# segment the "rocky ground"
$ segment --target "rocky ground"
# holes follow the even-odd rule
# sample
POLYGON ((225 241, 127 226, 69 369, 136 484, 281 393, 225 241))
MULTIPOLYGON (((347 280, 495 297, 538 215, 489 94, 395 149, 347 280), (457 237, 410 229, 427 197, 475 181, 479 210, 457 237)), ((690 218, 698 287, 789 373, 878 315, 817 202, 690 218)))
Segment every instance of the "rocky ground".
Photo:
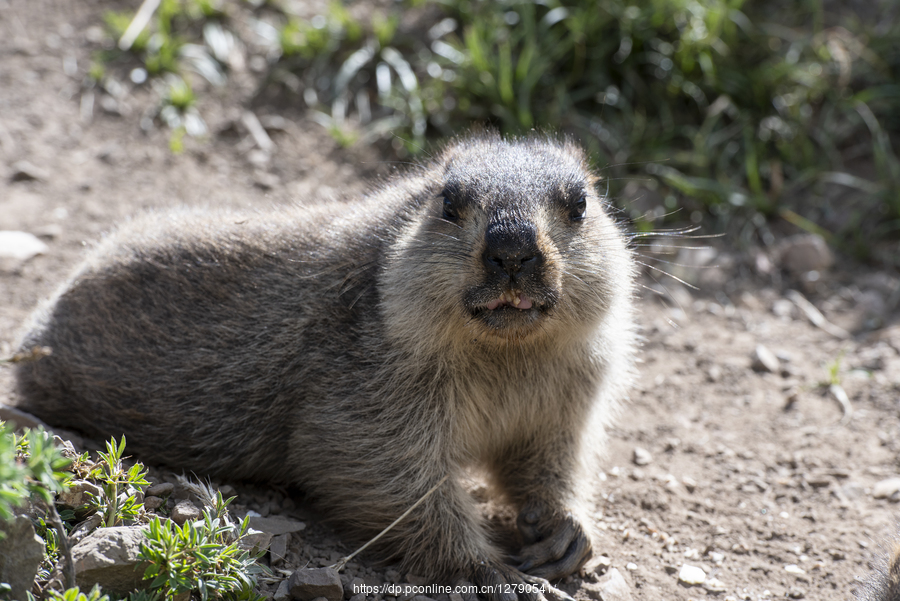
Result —
MULTIPOLYGON (((559 584, 577 598, 690 599, 711 596, 723 599, 846 599, 896 522, 900 497, 900 330, 898 273, 839 259, 831 268, 814 247, 810 266, 798 265, 805 250, 790 238, 764 250, 732 248, 726 238, 714 240, 710 249, 682 253, 670 262, 695 266, 657 264, 696 284, 696 291, 663 277, 664 293, 648 272, 640 301, 644 339, 640 380, 613 436, 609 456, 600 474, 604 492, 596 513, 599 556, 584 573, 559 584)), ((342 149, 295 108, 256 103, 253 109, 275 146, 262 149, 245 112, 253 91, 252 77, 237 77, 229 90, 211 91, 199 105, 212 133, 204 142, 188 141, 186 153, 177 156, 168 151, 168 132, 146 118, 151 94, 139 86, 118 97, 82 85, 102 12, 118 4, 109 0, 0 0, 0 230, 32 233, 44 244, 36 257, 0 257, 0 356, 8 355, 18 327, 41 298, 51 293, 80 258, 83 246, 137 211, 176 205, 260 205, 361 191, 367 178, 391 170, 373 148, 342 149)), ((238 492, 237 511, 304 521, 305 529, 280 534, 268 559, 280 578, 303 566, 326 566, 353 548, 310 513, 288 491, 221 482, 238 492)), ((344 577, 374 584, 417 580, 364 556, 347 567, 344 577)), ((0 403, 12 397, 9 370, 0 370, 0 403)), ((175 482, 172 474, 155 469, 151 480, 175 482)), ((274 596, 279 582, 271 580, 264 591, 274 596)))

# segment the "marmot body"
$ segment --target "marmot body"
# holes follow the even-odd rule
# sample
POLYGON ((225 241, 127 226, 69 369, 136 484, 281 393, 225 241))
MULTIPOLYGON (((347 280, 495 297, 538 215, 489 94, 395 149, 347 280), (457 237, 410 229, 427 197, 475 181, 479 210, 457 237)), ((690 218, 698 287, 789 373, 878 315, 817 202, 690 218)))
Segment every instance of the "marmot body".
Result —
POLYGON ((873 571, 868 577, 857 583, 857 587, 854 592, 857 601, 900 601, 900 540, 895 539, 891 543, 887 551, 877 556, 872 562, 873 571))
MULTIPOLYGON (((150 215, 125 225, 98 245, 58 293, 37 311, 20 347, 50 346, 53 355, 16 367, 19 405, 51 423, 78 429, 96 437, 126 434, 129 449, 139 458, 223 476, 299 484, 332 517, 363 537, 380 531, 446 475, 457 476, 471 465, 483 466, 519 513, 518 524, 526 544, 514 562, 521 571, 551 578, 575 572, 590 555, 586 501, 606 426, 631 377, 634 342, 631 311, 633 267, 624 236, 607 213, 581 151, 570 143, 537 138, 509 141, 485 133, 459 139, 432 162, 388 182, 363 200, 247 213, 184 211, 150 215)), ((417 574, 438 579, 462 577, 480 584, 522 581, 490 539, 468 493, 452 477, 389 534, 384 548, 417 574)))

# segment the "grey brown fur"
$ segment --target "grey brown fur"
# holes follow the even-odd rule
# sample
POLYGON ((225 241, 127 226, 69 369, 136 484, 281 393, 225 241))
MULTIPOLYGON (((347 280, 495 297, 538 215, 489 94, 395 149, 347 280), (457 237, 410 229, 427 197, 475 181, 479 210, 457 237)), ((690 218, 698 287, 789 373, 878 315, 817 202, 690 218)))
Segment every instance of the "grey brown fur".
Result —
MULTIPOLYGON (((518 521, 525 545, 513 561, 525 572, 553 578, 576 571, 590 555, 588 505, 597 453, 603 448, 606 427, 632 376, 634 337, 631 314, 633 266, 624 235, 607 213, 581 151, 571 143, 538 138, 508 141, 489 133, 459 138, 430 163, 399 176, 361 200, 247 212, 185 210, 153 214, 126 224, 99 244, 58 293, 37 311, 20 347, 50 346, 52 356, 16 367, 20 406, 55 424, 79 429, 97 437, 126 433, 129 449, 142 459, 219 475, 301 485, 333 519, 363 538, 379 531, 445 475, 459 476, 468 466, 482 466, 520 514, 518 521)), ((382 550, 402 557, 405 568, 434 579, 466 578, 480 584, 522 581, 489 537, 473 501, 453 477, 392 532, 382 550)), ((516 597, 508 593, 487 595, 502 600, 516 597)))
POLYGON ((887 552, 879 555, 874 559, 873 571, 866 579, 859 583, 855 593, 856 601, 900 601, 900 540, 895 539, 891 543, 887 552))

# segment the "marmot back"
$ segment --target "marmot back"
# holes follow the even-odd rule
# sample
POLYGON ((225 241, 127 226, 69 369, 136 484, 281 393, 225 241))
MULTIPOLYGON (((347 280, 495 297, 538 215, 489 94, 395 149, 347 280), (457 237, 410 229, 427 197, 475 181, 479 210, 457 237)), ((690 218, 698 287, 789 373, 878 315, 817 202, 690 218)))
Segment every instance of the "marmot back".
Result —
MULTIPOLYGON (((301 485, 332 519, 364 537, 381 530, 447 474, 452 477, 387 536, 382 551, 401 556, 406 568, 433 579, 465 578, 481 586, 524 582, 522 572, 554 579, 576 571, 591 554, 588 513, 597 456, 604 446, 606 428, 631 379, 635 337, 631 318, 633 266, 624 235, 607 213, 582 152, 573 144, 540 137, 512 140, 483 133, 458 139, 433 161, 387 182, 363 200, 256 212, 184 211, 150 214, 125 225, 98 245, 56 295, 37 311, 19 347, 51 346, 52 356, 16 367, 20 406, 52 424, 76 428, 98 438, 124 434, 138 457, 200 472, 301 485), (457 478, 473 464, 484 468, 518 512, 523 544, 512 565, 489 539, 483 520, 457 478)), ((485 596, 506 600, 512 597, 498 588, 485 596)))

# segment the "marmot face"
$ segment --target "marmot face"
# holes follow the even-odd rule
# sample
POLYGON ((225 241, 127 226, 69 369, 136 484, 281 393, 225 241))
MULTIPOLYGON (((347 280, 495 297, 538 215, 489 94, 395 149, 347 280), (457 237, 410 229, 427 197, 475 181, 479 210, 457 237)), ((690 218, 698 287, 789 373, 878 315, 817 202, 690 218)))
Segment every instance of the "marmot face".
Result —
MULTIPOLYGON (((409 267, 421 281, 434 281, 434 288, 450 294, 433 301, 433 310, 453 314, 470 342, 524 342, 561 334, 560 330, 588 329, 602 318, 615 287, 630 280, 630 274, 609 273, 604 264, 628 265, 616 226, 603 210, 603 201, 595 190, 596 177, 591 174, 580 150, 573 145, 543 140, 508 142, 497 137, 479 137, 452 148, 439 161, 430 175, 435 182, 426 209, 428 215, 410 248, 429 251, 428 260, 409 267), (611 253, 618 255, 613 261, 607 256, 611 253)), ((415 256, 405 258, 415 264, 415 256)))

